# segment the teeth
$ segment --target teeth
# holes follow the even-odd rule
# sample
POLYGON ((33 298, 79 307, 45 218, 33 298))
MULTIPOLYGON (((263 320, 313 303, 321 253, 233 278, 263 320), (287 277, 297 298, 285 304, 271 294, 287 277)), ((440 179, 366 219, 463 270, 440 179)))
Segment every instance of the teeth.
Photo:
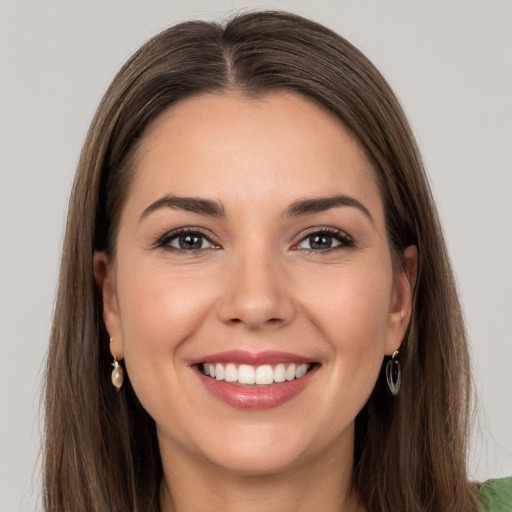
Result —
POLYGON ((296 365, 295 364, 291 364, 286 370, 286 380, 290 381, 295 379, 296 367, 296 365))
POLYGON ((225 376, 225 368, 223 364, 217 363, 215 366, 215 378, 218 380, 224 380, 225 376))
POLYGON ((286 368, 284 364, 278 364, 274 369, 274 381, 278 383, 284 382, 286 379, 286 368))
POLYGON ((213 364, 210 363, 201 365, 201 369, 204 375, 209 376, 217 380, 224 380, 227 382, 236 382, 247 385, 268 385, 274 383, 280 383, 301 378, 307 373, 311 366, 310 364, 300 364, 302 365, 280 363, 274 366, 270 365, 253 366, 245 364, 237 365, 233 363, 224 364, 220 363, 213 364))
POLYGON ((234 382, 238 380, 238 371, 236 367, 233 363, 230 363, 226 365, 225 374, 225 378, 226 382, 234 382))
POLYGON ((260 385, 271 384, 274 382, 274 375, 273 368, 269 365, 264 365, 256 367, 255 378, 255 382, 260 385))
POLYGON ((304 365, 300 365, 296 368, 295 377, 298 379, 302 377, 306 374, 307 370, 307 366, 303 364, 304 365))
POLYGON ((248 384, 250 385, 255 384, 255 371, 253 366, 243 364, 238 367, 238 382, 242 384, 248 384))

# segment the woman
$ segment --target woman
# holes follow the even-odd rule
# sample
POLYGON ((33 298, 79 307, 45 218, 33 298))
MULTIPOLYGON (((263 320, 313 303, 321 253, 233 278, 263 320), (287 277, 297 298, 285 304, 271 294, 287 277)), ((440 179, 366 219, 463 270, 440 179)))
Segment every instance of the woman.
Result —
POLYGON ((313 22, 289 14, 261 12, 235 17, 223 27, 203 22, 187 23, 168 29, 142 47, 118 73, 98 109, 81 156, 71 200, 48 367, 46 408, 45 503, 47 510, 369 510, 409 511, 478 510, 479 489, 468 481, 465 464, 470 376, 464 327, 441 230, 413 136, 393 92, 370 62, 345 40, 313 22))

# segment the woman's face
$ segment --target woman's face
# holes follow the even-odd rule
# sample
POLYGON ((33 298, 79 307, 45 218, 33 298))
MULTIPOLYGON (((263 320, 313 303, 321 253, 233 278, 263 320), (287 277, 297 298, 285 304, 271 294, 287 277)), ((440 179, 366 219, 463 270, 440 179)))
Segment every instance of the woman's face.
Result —
MULTIPOLYGON (((354 420, 372 392, 384 357, 399 348, 410 315, 410 288, 404 272, 393 272, 382 202, 372 165, 360 146, 337 119, 312 102, 294 93, 273 93, 256 100, 236 95, 201 95, 174 105, 149 127, 136 157, 135 174, 121 215, 115 260, 96 254, 96 273, 104 295, 104 316, 117 359, 124 358, 126 369, 139 400, 156 422, 162 457, 187 460, 246 474, 269 473, 296 466, 328 455, 352 457, 354 420)), ((406 250, 406 261, 414 261, 414 248, 406 250)))

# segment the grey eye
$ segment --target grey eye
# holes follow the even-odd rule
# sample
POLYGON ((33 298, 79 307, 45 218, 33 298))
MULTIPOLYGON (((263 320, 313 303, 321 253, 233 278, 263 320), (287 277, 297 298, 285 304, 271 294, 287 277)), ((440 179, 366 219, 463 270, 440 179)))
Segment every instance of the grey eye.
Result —
POLYGON ((328 234, 319 233, 315 233, 308 236, 301 241, 298 246, 299 248, 313 250, 324 250, 331 249, 340 245, 342 245, 340 241, 334 237, 328 234))
POLYGON ((167 245, 174 248, 182 250, 198 250, 206 248, 210 248, 214 246, 205 236, 199 233, 186 233, 175 236, 167 242, 167 245))

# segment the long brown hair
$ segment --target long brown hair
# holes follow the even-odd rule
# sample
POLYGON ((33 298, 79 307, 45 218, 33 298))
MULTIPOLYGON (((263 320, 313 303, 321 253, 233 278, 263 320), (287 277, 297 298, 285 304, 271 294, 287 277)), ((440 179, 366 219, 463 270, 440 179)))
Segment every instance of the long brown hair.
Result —
POLYGON ((354 462, 354 484, 368 511, 475 511, 475 492, 466 475, 466 447, 470 398, 469 361, 463 321, 440 224, 415 141, 402 110, 390 87, 368 59, 342 37, 311 21, 288 13, 258 12, 238 15, 223 25, 204 22, 188 22, 169 28, 145 44, 120 70, 105 95, 94 117, 80 158, 70 202, 47 370, 44 502, 47 512, 157 511, 162 472, 154 422, 140 405, 128 379, 118 395, 110 383, 111 360, 107 333, 103 323, 101 299, 95 285, 92 262, 95 251, 115 252, 116 227, 132 174, 132 157, 149 123, 173 103, 199 93, 232 90, 255 97, 276 90, 295 91, 327 107, 354 133, 375 163, 386 214, 389 243, 398 266, 403 248, 415 243, 419 252, 419 274, 415 291, 413 317, 401 348, 402 388, 397 398, 389 394, 382 373, 367 404, 357 417, 354 462))

